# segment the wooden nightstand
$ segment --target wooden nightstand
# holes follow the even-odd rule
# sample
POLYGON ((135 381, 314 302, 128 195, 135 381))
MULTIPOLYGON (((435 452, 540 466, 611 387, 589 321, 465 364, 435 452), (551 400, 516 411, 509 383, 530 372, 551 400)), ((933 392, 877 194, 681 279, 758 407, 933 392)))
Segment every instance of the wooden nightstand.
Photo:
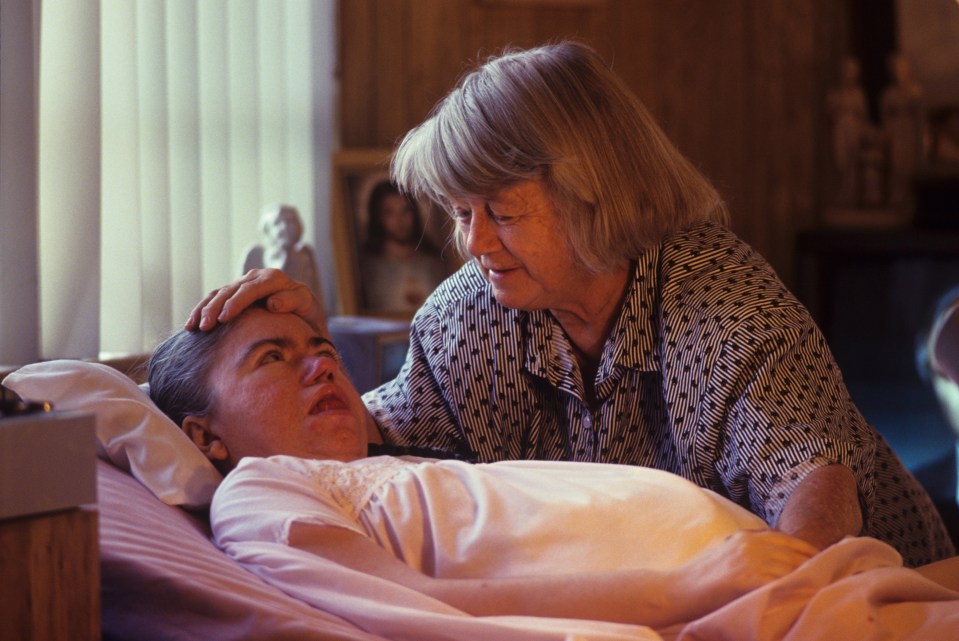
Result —
POLYGON ((0 520, 0 639, 22 641, 98 641, 100 637, 100 586, 97 514, 95 510, 78 508, 53 513, 0 520))
POLYGON ((100 583, 98 514, 92 506, 96 501, 96 452, 93 415, 77 412, 41 412, 3 416, 0 420, 0 641, 98 641, 100 637, 100 583))

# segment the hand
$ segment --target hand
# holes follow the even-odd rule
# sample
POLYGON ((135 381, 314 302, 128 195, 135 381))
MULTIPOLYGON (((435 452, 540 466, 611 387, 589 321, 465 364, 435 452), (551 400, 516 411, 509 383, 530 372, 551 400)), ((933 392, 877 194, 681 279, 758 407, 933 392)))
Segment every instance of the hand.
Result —
POLYGON ((706 614, 753 590, 790 573, 818 552, 817 548, 806 542, 778 531, 771 530, 740 530, 729 536, 723 543, 705 551, 676 570, 685 586, 680 589, 680 594, 695 595, 690 601, 696 604, 698 611, 695 616, 706 614))
POLYGON ((325 315, 321 304, 306 285, 294 280, 278 269, 253 269, 236 281, 212 291, 194 307, 184 326, 187 331, 208 331, 220 323, 226 323, 234 319, 244 310, 257 300, 267 297, 267 309, 274 312, 293 313, 301 317, 319 331, 326 332, 325 315))

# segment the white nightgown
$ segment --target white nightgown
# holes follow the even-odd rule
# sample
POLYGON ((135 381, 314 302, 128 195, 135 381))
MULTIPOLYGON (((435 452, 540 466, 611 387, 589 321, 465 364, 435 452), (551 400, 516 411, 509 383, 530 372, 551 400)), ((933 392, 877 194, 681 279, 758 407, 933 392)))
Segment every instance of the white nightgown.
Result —
POLYGON ((436 577, 496 577, 563 574, 634 567, 665 569, 677 566, 740 528, 766 528, 762 519, 726 499, 668 472, 632 466, 546 461, 511 461, 483 464, 379 456, 346 463, 279 456, 266 459, 246 458, 224 479, 213 500, 210 517, 218 545, 227 548, 233 543, 254 541, 289 545, 290 526, 296 522, 344 527, 367 536, 417 570, 436 577))

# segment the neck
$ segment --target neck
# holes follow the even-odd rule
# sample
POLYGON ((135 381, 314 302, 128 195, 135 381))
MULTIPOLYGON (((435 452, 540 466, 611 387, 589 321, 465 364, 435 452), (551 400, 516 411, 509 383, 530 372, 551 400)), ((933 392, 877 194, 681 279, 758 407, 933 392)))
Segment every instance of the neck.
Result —
POLYGON ((575 308, 550 310, 562 327, 577 351, 582 365, 598 364, 605 343, 618 317, 632 272, 632 266, 628 264, 618 269, 592 276, 587 287, 582 288, 583 298, 575 308))
POLYGON ((416 251, 416 246, 412 243, 404 243, 391 239, 387 239, 383 245, 383 255, 393 260, 400 260, 410 258, 416 251))

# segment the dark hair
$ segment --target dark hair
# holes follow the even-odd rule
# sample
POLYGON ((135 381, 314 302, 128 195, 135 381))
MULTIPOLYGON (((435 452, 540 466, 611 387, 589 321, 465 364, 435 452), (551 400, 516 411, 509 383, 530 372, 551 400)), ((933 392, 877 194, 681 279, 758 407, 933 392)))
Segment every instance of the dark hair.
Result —
MULTIPOLYGON (((235 320, 230 323, 217 325, 210 331, 193 331, 179 330, 159 344, 151 355, 148 365, 148 380, 150 397, 163 413, 180 427, 187 416, 205 416, 211 411, 214 400, 208 385, 207 378, 218 349, 223 340, 235 324, 235 320)), ((250 308, 256 307, 265 308, 265 299, 255 302, 250 308)))
POLYGON ((387 236, 383 221, 382 211, 383 201, 390 196, 398 196, 404 199, 414 215, 414 228, 412 237, 418 244, 418 249, 428 252, 434 252, 435 248, 425 235, 423 222, 417 201, 401 191, 396 185, 387 179, 378 183, 371 191, 367 209, 367 224, 365 250, 373 254, 381 253, 387 236))

